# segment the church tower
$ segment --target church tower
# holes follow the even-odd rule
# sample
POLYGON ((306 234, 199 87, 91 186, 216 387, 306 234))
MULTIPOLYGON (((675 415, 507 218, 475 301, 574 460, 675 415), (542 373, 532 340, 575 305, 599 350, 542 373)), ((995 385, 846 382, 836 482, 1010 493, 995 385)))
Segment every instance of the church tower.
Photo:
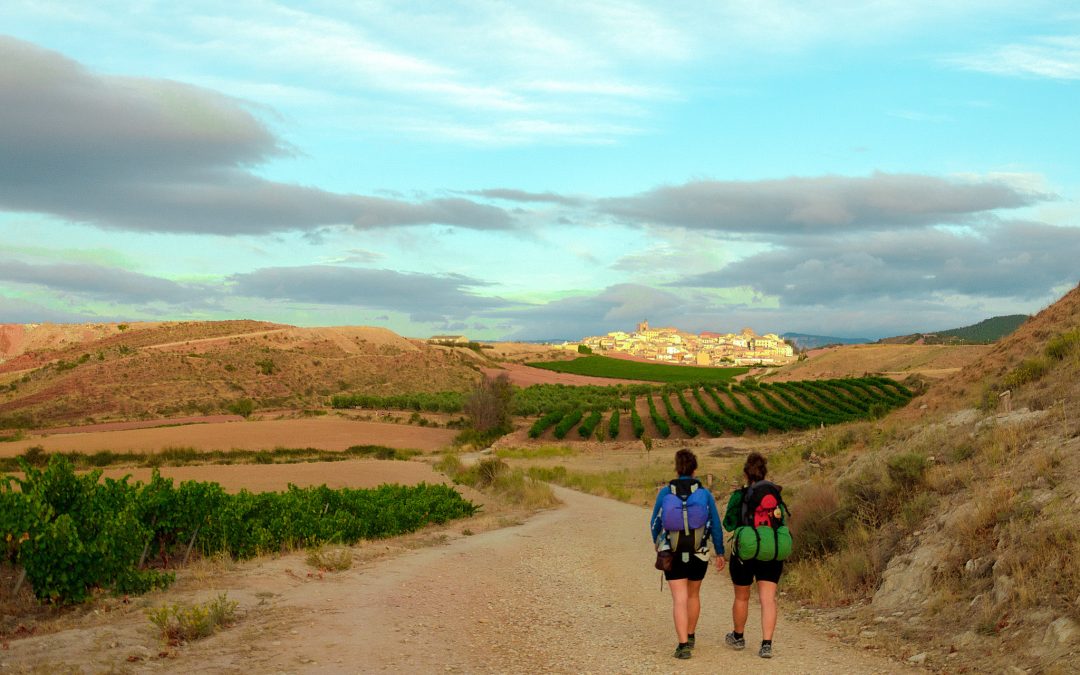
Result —
POLYGON ((649 325, 647 319, 639 323, 637 327, 637 333, 643 333, 649 330, 649 325))

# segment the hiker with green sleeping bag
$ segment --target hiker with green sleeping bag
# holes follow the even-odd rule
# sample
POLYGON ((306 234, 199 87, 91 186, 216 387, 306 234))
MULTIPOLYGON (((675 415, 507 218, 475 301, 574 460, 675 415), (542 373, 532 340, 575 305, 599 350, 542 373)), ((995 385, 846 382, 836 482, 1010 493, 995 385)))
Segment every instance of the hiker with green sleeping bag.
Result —
POLYGON ((724 529, 731 533, 731 556, 729 567, 735 595, 732 611, 734 630, 725 636, 725 642, 736 650, 745 648, 744 630, 747 621, 751 586, 756 579, 761 609, 762 641, 758 656, 770 659, 772 655, 772 641, 777 615, 776 591, 783 568, 783 561, 791 554, 792 540, 787 524, 788 509, 781 495, 782 487, 766 480, 767 469, 766 460, 760 453, 753 452, 748 456, 743 469, 745 486, 734 491, 729 499, 723 522, 724 529))

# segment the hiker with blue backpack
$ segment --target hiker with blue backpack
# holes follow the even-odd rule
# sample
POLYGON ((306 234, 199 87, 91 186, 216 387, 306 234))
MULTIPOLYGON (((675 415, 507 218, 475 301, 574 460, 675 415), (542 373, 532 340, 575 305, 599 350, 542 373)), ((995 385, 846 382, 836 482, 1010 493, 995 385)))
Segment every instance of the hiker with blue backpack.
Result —
POLYGON ((748 615, 751 586, 756 578, 761 609, 762 639, 759 655, 764 658, 772 658, 772 641, 777 618, 777 586, 783 570, 783 562, 790 554, 793 540, 786 524, 788 512, 781 495, 782 488, 766 479, 767 469, 766 458, 755 451, 747 457, 743 470, 746 486, 735 490, 729 499, 723 522, 724 529, 732 533, 732 547, 729 569, 734 588, 734 599, 732 612, 734 629, 725 636, 726 644, 735 649, 744 649, 746 644, 744 633, 748 615))
POLYGON ((678 477, 659 490, 650 521, 651 537, 657 549, 657 568, 662 570, 668 582, 673 601, 673 617, 679 642, 674 653, 675 658, 688 659, 695 644, 695 631, 700 613, 700 587, 708 569, 708 541, 711 537, 716 556, 716 570, 721 572, 725 565, 722 528, 716 503, 711 492, 694 477, 697 467, 697 459, 693 452, 683 448, 675 454, 675 469, 678 477))

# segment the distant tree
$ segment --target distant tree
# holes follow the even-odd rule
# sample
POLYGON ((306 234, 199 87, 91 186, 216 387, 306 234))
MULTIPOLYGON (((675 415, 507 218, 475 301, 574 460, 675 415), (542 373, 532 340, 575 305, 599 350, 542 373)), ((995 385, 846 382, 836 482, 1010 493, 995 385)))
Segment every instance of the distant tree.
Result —
POLYGON ((479 382, 466 402, 464 408, 472 429, 486 436, 496 436, 510 431, 510 407, 513 390, 507 374, 503 373, 496 377, 485 377, 479 382))
POLYGON ((578 353, 585 354, 593 354, 593 350, 585 344, 580 344, 577 348, 578 353))

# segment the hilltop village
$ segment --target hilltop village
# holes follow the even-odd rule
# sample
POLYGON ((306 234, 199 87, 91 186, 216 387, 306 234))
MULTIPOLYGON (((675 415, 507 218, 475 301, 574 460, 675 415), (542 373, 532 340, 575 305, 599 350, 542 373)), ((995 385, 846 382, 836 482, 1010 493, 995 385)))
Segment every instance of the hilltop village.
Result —
POLYGON ((647 321, 642 321, 633 333, 618 331, 601 336, 584 338, 581 343, 596 352, 612 352, 626 354, 650 360, 689 365, 715 366, 726 365, 782 365, 796 360, 793 348, 776 334, 756 335, 752 329, 746 327, 740 334, 707 332, 692 334, 670 327, 650 327, 647 321))

